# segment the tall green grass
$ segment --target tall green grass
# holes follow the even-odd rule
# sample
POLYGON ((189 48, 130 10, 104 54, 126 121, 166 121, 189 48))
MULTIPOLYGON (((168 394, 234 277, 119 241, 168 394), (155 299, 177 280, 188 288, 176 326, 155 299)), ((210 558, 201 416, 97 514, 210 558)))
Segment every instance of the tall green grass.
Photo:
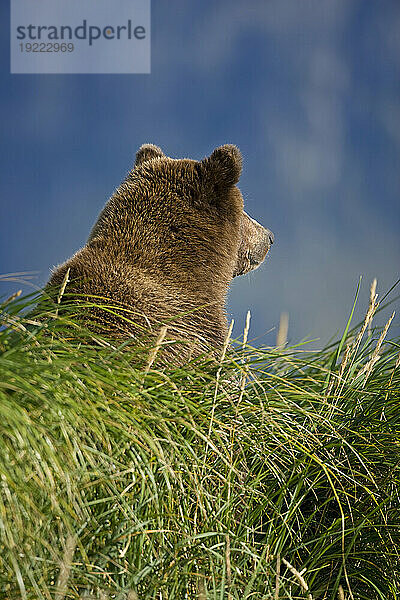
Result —
POLYGON ((371 320, 377 309, 374 289, 365 324, 353 330, 349 322, 342 339, 322 352, 305 352, 304 347, 254 348, 245 339, 229 348, 218 364, 205 356, 182 367, 160 367, 164 341, 143 344, 130 341, 118 345, 81 327, 74 312, 59 315, 55 307, 33 316, 27 311, 34 299, 16 297, 1 306, 0 357, 0 536, 0 599, 59 599, 88 597, 149 600, 208 599, 394 599, 400 597, 400 389, 399 342, 372 327, 371 320))

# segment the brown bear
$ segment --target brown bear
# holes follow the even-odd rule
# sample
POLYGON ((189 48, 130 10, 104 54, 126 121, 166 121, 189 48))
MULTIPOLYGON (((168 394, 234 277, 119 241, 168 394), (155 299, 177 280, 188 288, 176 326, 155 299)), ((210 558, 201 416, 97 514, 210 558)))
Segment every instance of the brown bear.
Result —
POLYGON ((47 285, 47 290, 59 290, 68 279, 62 302, 69 298, 92 303, 89 313, 102 331, 118 337, 132 336, 139 340, 146 331, 157 337, 162 326, 166 325, 167 331, 162 353, 164 361, 180 362, 209 350, 220 352, 227 334, 227 320, 225 312, 225 298, 232 278, 256 268, 262 263, 274 239, 273 234, 248 216, 243 209, 243 197, 236 186, 242 169, 241 152, 233 145, 224 145, 214 150, 210 156, 200 161, 168 158, 156 145, 144 144, 137 153, 134 167, 106 204, 92 230, 86 245, 68 260, 55 269, 47 285), (102 303, 120 308, 110 310, 99 308, 102 303))

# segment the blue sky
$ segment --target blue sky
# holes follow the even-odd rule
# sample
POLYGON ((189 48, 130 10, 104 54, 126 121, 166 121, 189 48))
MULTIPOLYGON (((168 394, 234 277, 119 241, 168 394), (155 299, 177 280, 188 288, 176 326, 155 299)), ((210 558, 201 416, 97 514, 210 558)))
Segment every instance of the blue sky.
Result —
MULTIPOLYGON (((0 272, 39 271, 33 285, 45 284, 50 269, 82 246, 100 209, 130 168, 137 148, 146 141, 158 144, 172 157, 202 158, 222 143, 237 143, 244 156, 244 168, 240 183, 247 212, 274 232, 277 239, 266 263, 257 271, 234 282, 228 300, 228 313, 236 318, 236 335, 240 334, 248 308, 252 313, 252 334, 265 343, 273 343, 281 311, 289 312, 289 337, 293 342, 305 338, 320 338, 319 346, 344 327, 360 274, 364 277, 358 312, 361 316, 371 279, 376 276, 381 294, 399 277, 400 241, 399 175, 400 167, 400 3, 395 0, 269 0, 172 1, 152 0, 152 71, 150 75, 9 75, 9 3, 1 3, 1 85, 0 272)), ((0 282, 0 295, 22 285, 0 282)))

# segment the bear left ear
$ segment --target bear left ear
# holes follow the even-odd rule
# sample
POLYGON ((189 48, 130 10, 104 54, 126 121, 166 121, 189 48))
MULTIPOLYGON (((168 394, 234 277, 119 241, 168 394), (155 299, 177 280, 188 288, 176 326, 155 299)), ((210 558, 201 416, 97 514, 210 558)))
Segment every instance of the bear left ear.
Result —
POLYGON ((136 167, 152 159, 161 157, 165 156, 162 150, 158 146, 151 144, 143 144, 138 151, 136 155, 135 162, 134 166, 136 167))
POLYGON ((204 159, 201 162, 206 172, 212 174, 215 184, 229 186, 235 185, 239 180, 242 169, 242 156, 240 151, 235 145, 227 144, 215 149, 210 156, 204 159))

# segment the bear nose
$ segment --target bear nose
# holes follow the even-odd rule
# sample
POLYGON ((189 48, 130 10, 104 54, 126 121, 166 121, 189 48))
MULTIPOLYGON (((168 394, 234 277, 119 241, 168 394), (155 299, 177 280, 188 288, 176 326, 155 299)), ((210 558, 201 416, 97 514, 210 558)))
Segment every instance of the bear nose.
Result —
POLYGON ((266 231, 269 241, 269 242, 271 246, 274 242, 274 235, 271 231, 267 229, 266 231))

